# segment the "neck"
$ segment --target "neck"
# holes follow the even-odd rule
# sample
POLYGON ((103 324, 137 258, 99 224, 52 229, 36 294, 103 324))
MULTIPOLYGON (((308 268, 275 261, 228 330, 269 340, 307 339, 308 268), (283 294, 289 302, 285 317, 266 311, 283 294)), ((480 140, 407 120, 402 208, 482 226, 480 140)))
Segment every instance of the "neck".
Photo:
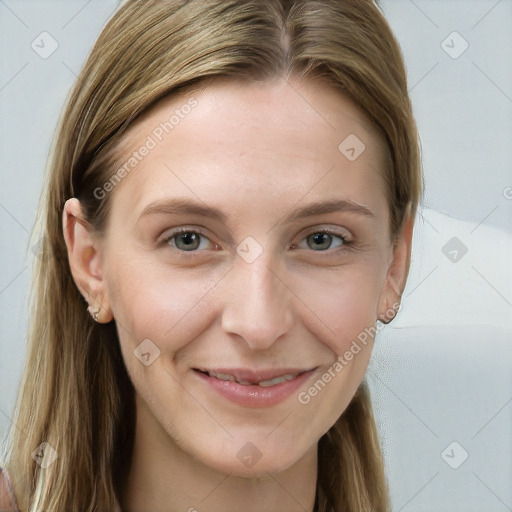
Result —
POLYGON ((132 461, 122 498, 122 511, 127 512, 141 512, 149 510, 157 512, 233 512, 243 510, 247 512, 283 512, 312 512, 314 507, 317 477, 317 445, 313 446, 301 459, 282 472, 273 474, 267 473, 257 478, 248 478, 222 473, 202 463, 188 453, 184 452, 162 428, 155 429, 148 426, 148 422, 139 421, 138 413, 132 461))

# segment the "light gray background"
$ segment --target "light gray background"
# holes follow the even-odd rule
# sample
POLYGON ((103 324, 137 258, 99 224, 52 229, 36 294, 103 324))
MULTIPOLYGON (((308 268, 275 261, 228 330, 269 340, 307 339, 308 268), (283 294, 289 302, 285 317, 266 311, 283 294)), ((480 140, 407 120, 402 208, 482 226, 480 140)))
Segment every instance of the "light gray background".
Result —
MULTIPOLYGON (((512 0, 480 0, 388 0, 380 3, 403 49, 409 76, 410 92, 421 136, 426 189, 423 207, 418 217, 410 278, 404 296, 404 306, 397 319, 379 334, 368 374, 381 436, 395 511, 500 512, 512 509, 512 44, 512 0), (457 251, 452 262, 446 254, 454 248, 445 244, 454 237, 457 251), (466 40, 468 49, 455 59, 462 46, 466 40)), ((28 240, 42 184, 43 170, 58 115, 71 86, 101 28, 118 3, 112 0, 66 1, 30 1, 0 0, 0 120, 0 258, 0 392, 0 440, 6 436, 24 361, 27 320, 27 298, 33 254, 28 240), (45 30, 58 42, 58 49, 47 59, 41 58, 30 45, 45 30)))

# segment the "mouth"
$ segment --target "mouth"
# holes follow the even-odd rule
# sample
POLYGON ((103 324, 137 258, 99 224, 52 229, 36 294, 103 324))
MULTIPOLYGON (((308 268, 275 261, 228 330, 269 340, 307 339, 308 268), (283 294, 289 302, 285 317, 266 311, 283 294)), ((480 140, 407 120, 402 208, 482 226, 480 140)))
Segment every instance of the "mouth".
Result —
POLYGON ((247 369, 217 368, 213 369, 199 368, 193 368, 194 374, 211 390, 232 402, 243 407, 270 407, 284 401, 290 397, 311 378, 319 367, 305 369, 301 368, 291 368, 271 369, 256 371, 247 369))
POLYGON ((235 382, 244 386, 256 385, 262 387, 271 387, 281 383, 293 380, 302 374, 313 370, 314 368, 303 369, 301 370, 293 368, 292 369, 272 370, 263 370, 258 372, 254 372, 250 370, 240 369, 218 369, 214 370, 198 369, 194 370, 219 380, 230 382, 235 382))

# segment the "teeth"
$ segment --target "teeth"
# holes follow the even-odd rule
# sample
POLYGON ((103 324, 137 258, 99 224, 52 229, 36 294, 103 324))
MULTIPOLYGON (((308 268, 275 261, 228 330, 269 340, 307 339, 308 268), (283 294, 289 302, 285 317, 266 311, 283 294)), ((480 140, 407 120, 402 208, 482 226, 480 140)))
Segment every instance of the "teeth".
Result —
POLYGON ((291 380, 298 376, 298 373, 292 374, 288 374, 271 379, 267 380, 263 380, 258 383, 254 383, 243 379, 238 380, 232 375, 219 373, 212 371, 208 371, 209 376, 225 381, 237 382, 242 385, 259 385, 262 387, 270 387, 283 382, 291 380))
POLYGON ((268 380, 261 381, 260 380, 259 385, 263 387, 269 387, 277 384, 283 382, 291 380, 295 378, 298 374, 288 374, 283 376, 268 380))
POLYGON ((236 380, 234 376, 226 374, 218 373, 211 371, 208 372, 208 373, 210 377, 213 377, 221 380, 230 381, 234 381, 236 380))
POLYGON ((235 379, 236 382, 242 385, 251 385, 255 384, 253 382, 241 379, 239 380, 235 379))

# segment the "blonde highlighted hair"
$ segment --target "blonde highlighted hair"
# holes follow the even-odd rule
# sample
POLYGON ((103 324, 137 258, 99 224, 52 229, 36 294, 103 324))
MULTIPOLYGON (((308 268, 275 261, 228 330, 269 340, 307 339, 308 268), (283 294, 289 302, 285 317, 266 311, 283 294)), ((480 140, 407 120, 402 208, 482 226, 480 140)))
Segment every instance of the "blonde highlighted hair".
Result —
MULTIPOLYGON (((371 0, 129 0, 123 3, 105 26, 78 77, 60 119, 48 164, 33 237, 42 240, 42 251, 34 266, 27 353, 4 465, 9 470, 21 509, 31 512, 121 512, 120 501, 134 440, 134 390, 123 362, 115 324, 94 324, 71 275, 61 224, 65 200, 78 196, 91 225, 101 233, 108 215, 109 195, 100 201, 93 193, 115 173, 122 137, 132 122, 164 96, 185 92, 216 78, 256 81, 293 76, 331 83, 352 101, 384 137, 387 163, 382 172, 386 183, 391 235, 398 233, 407 215, 414 217, 421 193, 420 146, 407 88, 406 74, 400 48, 377 4, 371 0), (43 442, 49 443, 59 456, 46 470, 30 454, 43 442)), ((319 442, 318 476, 315 512, 385 512, 391 509, 381 450, 367 385, 363 381, 345 412, 319 442)))

